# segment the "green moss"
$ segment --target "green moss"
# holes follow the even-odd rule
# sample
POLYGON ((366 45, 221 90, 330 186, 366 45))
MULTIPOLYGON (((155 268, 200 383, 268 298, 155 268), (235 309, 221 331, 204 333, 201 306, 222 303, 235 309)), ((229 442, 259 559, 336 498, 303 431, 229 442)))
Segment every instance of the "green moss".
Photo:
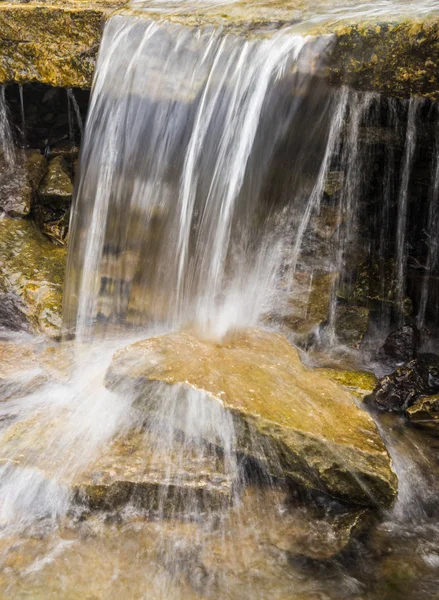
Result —
POLYGON ((367 394, 372 392, 376 385, 377 379, 374 374, 362 371, 350 371, 340 370, 333 368, 322 368, 316 370, 321 374, 335 381, 344 387, 348 389, 358 397, 362 398, 367 394))

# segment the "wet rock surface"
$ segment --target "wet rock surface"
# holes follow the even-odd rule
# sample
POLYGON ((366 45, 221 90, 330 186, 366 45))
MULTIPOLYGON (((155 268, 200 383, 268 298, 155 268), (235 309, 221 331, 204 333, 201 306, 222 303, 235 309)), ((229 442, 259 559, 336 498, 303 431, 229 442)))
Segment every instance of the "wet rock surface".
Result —
POLYGON ((49 163, 47 172, 38 189, 38 194, 40 203, 46 205, 63 205, 72 201, 73 186, 69 172, 62 156, 55 156, 49 163))
POLYGON ((57 248, 46 239, 30 221, 4 218, 0 220, 0 260, 1 266, 0 287, 2 303, 0 307, 0 316, 3 315, 2 320, 7 326, 9 316, 16 329, 20 328, 20 323, 30 331, 43 332, 52 336, 60 335, 63 285, 65 264, 65 250, 57 248))
POLYGON ((0 6, 0 81, 21 83, 36 81, 62 87, 90 87, 95 66, 95 62, 104 24, 109 12, 122 3, 117 0, 110 2, 104 1, 94 3, 72 2, 53 3, 49 5, 44 2, 4 3, 0 6))
POLYGON ((17 150, 15 164, 9 168, 0 160, 0 168, 1 172, 0 181, 0 208, 11 217, 25 217, 30 214, 38 186, 46 170, 46 161, 42 154, 37 150, 17 150))
POLYGON ((419 354, 417 358, 399 367, 389 375, 384 376, 378 383, 372 394, 365 399, 369 405, 384 411, 397 412, 403 412, 408 408, 413 405, 418 398, 426 394, 433 394, 439 391, 439 356, 434 354, 427 353, 425 354, 419 354))
POLYGON ((435 394, 430 396, 422 396, 410 407, 409 407, 405 413, 411 424, 426 430, 435 435, 439 435, 439 394, 435 394))
POLYGON ((391 332, 387 337, 383 345, 380 349, 378 354, 378 358, 384 359, 393 359, 396 361, 402 362, 409 361, 415 358, 420 345, 421 337, 418 328, 413 324, 406 324, 401 327, 391 332))
POLYGON ((232 500, 232 480, 225 474, 220 458, 205 453, 204 456, 182 443, 173 443, 172 452, 167 451, 164 441, 145 430, 135 430, 111 443, 99 459, 92 464, 72 482, 75 501, 93 510, 112 510, 120 508, 128 504, 151 511, 162 516, 195 513, 208 509, 212 510, 226 507, 232 500))
POLYGON ((127 385, 146 390, 154 382, 163 382, 170 385, 181 384, 206 392, 214 402, 220 402, 233 415, 238 449, 245 454, 262 462, 274 474, 291 479, 307 487, 319 489, 350 502, 368 505, 390 505, 396 493, 397 481, 392 469, 390 458, 371 418, 354 404, 353 397, 341 387, 319 374, 304 368, 295 349, 281 335, 255 330, 250 330, 238 334, 229 341, 219 344, 203 341, 187 333, 171 334, 142 341, 116 353, 106 377, 106 383, 111 389, 127 385))

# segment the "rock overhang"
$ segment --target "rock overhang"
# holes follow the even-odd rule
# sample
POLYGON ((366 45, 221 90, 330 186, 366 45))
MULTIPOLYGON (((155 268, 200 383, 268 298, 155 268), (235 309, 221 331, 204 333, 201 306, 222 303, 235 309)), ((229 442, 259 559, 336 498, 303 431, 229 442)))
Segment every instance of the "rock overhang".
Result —
POLYGON ((439 63, 436 59, 439 51, 439 15, 427 11, 421 17, 393 16, 387 18, 383 16, 364 19, 354 13, 351 19, 345 15, 340 22, 334 19, 310 18, 310 12, 302 2, 256 2, 251 5, 241 2, 217 5, 207 8, 197 4, 196 11, 182 4, 178 11, 172 10, 166 4, 136 3, 129 8, 125 0, 94 0, 90 2, 80 0, 23 2, 16 0, 0 5, 0 83, 25 83, 36 82, 61 87, 91 88, 100 43, 106 21, 115 13, 132 15, 139 18, 162 19, 190 27, 214 26, 234 34, 251 36, 270 35, 278 29, 292 26, 296 32, 312 35, 331 34, 336 38, 327 59, 323 75, 332 85, 347 85, 359 90, 381 92, 391 96, 406 97, 417 95, 435 101, 439 100, 439 63))

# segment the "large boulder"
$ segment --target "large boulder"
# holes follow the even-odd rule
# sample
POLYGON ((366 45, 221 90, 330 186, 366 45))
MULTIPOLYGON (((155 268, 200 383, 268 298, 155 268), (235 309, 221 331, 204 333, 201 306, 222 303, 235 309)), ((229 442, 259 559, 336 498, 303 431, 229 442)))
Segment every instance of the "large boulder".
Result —
POLYGON ((187 332, 164 335, 138 342, 117 352, 106 375, 106 386, 125 391, 131 387, 139 397, 150 395, 152 381, 202 390, 206 393, 206 402, 219 403, 233 416, 237 451, 261 462, 272 475, 289 479, 309 488, 323 491, 338 498, 362 505, 390 506, 397 492, 397 478, 392 469, 391 460, 374 423, 368 413, 358 408, 350 394, 331 380, 304 367, 297 352, 282 335, 258 330, 249 330, 238 333, 222 344, 200 339, 187 332))
POLYGON ((62 298, 66 254, 65 249, 56 247, 47 240, 30 221, 5 218, 0 220, 0 323, 7 327, 10 321, 16 329, 26 329, 37 332, 42 332, 52 336, 59 336, 61 326, 62 298))

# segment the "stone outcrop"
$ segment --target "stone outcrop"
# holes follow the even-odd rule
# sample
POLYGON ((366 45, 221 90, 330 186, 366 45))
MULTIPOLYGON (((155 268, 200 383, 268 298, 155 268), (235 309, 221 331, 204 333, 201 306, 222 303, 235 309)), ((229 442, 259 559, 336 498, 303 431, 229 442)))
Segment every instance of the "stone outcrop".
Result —
POLYGON ((388 453, 370 416, 356 406, 351 395, 341 387, 318 373, 305 369, 296 351, 282 335, 249 329, 220 344, 200 340, 189 333, 176 333, 144 340, 119 351, 115 355, 106 377, 107 386, 116 390, 132 386, 140 397, 150 389, 152 381, 174 385, 179 384, 206 392, 206 401, 218 402, 233 415, 237 450, 261 462, 275 476, 288 478, 309 488, 320 490, 342 499, 359 504, 389 506, 396 495, 397 482, 388 453))
POLYGON ((434 100, 439 100, 439 64, 437 60, 439 49, 439 16, 423 20, 418 19, 399 22, 356 24, 338 27, 334 31, 336 42, 327 67, 327 78, 334 84, 347 84, 359 90, 374 91, 394 96, 407 97, 414 95, 422 96, 434 100))
POLYGON ((0 261, 1 265, 0 284, 0 326, 17 329, 26 329, 30 331, 43 332, 51 336, 60 335, 63 285, 66 253, 65 249, 54 247, 37 229, 33 223, 27 220, 15 220, 3 217, 0 221, 0 261))
MULTIPOLYGON (((13 1, 0 4, 0 82, 38 82, 61 87, 90 88, 104 24, 115 9, 128 3, 124 0, 95 0, 87 4, 79 0, 53 1, 49 4, 41 0, 27 2, 13 1)), ((334 34, 335 43, 323 76, 336 85, 348 84, 357 89, 378 91, 395 96, 405 97, 419 95, 435 100, 439 99, 439 67, 436 59, 438 51, 439 17, 427 17, 423 19, 360 23, 355 22, 341 25, 326 25, 315 30, 306 25, 304 29, 316 34, 325 33, 334 34)), ((196 10, 180 10, 167 13, 166 19, 191 27, 207 25, 220 26, 235 33, 250 35, 262 33, 306 19, 313 13, 308 6, 301 4, 262 2, 250 7, 238 2, 224 5, 200 4, 196 10)), ((129 11, 147 18, 162 18, 164 13, 145 3, 145 8, 140 12, 129 11)))
POLYGON ((55 2, 48 4, 42 1, 22 3, 18 2, 9 2, 0 4, 0 81, 21 83, 38 82, 60 87, 71 87, 90 88, 104 23, 111 11, 122 3, 118 0, 98 2, 88 4, 79 1, 55 2))

